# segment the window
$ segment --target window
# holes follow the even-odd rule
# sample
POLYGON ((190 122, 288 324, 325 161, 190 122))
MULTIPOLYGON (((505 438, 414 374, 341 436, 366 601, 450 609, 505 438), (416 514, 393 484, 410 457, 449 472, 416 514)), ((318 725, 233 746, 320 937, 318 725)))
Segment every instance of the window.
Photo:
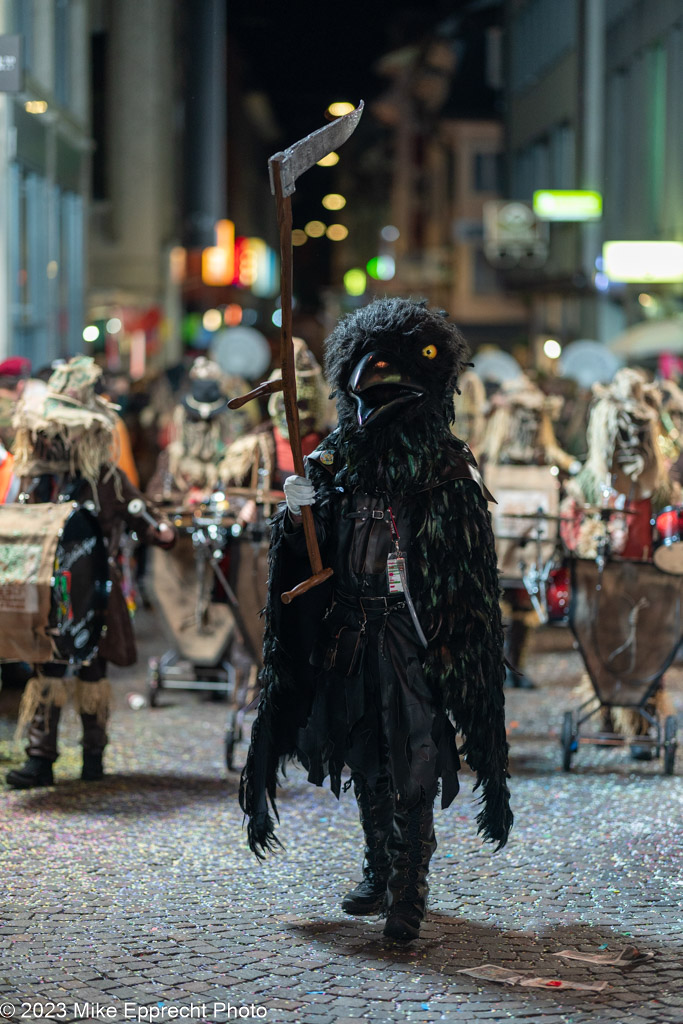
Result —
POLYGON ((502 155, 498 153, 476 153, 474 159, 474 190, 478 192, 487 192, 501 194, 502 190, 502 155))

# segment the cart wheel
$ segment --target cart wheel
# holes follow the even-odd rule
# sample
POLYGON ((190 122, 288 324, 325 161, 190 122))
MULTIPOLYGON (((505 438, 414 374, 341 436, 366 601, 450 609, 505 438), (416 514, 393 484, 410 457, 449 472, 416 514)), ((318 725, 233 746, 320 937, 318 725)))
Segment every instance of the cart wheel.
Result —
POLYGON ((664 773, 669 776, 673 775, 677 748, 677 742, 676 738, 677 734, 678 724, 676 716, 671 715, 666 717, 665 721, 664 740, 664 773))
POLYGON ((160 674, 157 662, 150 662, 147 679, 147 695, 149 706, 153 708, 158 706, 158 697, 160 686, 160 674))
POLYGON ((561 736, 561 740, 563 751, 563 760, 562 767, 565 772, 570 771, 572 755, 577 749, 578 745, 574 727, 574 720, 572 711, 567 711, 564 716, 561 736))
POLYGON ((235 735, 232 729, 230 729, 226 732, 225 743, 225 756, 226 766, 229 771, 232 771, 234 767, 234 761, 235 735))

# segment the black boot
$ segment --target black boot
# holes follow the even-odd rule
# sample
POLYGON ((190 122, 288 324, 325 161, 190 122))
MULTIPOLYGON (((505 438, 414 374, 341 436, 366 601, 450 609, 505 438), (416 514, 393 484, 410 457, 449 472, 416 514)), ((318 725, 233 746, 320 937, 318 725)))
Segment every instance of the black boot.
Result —
POLYGON ((9 771, 6 776, 7 784, 14 788, 23 789, 50 786, 54 784, 52 766, 57 757, 57 738, 61 709, 53 703, 38 703, 28 726, 27 762, 20 768, 9 771))
POLYGON ((420 802, 409 809, 397 809, 394 816, 393 830, 388 845, 393 860, 387 886, 387 918, 384 929, 384 936, 401 941, 409 941, 418 937, 421 923, 424 918, 428 891, 427 876, 431 857, 437 845, 433 827, 433 797, 423 797, 420 802))
POLYGON ((526 676, 521 667, 524 663, 529 644, 530 628, 526 625, 523 615, 513 613, 512 619, 506 627, 504 635, 504 652, 506 667, 505 687, 535 689, 536 687, 533 681, 526 676))
POLYGON ((360 820, 365 836, 365 855, 363 865, 363 879, 353 890, 346 894, 342 902, 342 910, 349 915, 370 915, 380 911, 384 902, 390 865, 387 843, 392 827, 394 809, 393 790, 388 776, 381 777, 372 790, 363 776, 353 775, 354 789, 358 804, 360 820))
POLYGON ((506 664, 506 672, 504 686, 510 688, 536 689, 536 685, 523 673, 514 669, 510 666, 506 664))
POLYGON ((6 776, 6 780, 9 786, 16 789, 27 789, 39 787, 50 786, 54 785, 52 762, 46 758, 34 756, 29 756, 25 764, 20 768, 9 771, 6 776))
POLYGON ((87 781, 97 781, 102 779, 104 775, 103 764, 103 756, 101 752, 97 753, 85 753, 84 751, 81 779, 87 781))
POLYGON ((106 729, 96 714, 81 713, 81 718, 83 729, 83 758, 81 779, 87 781, 99 781, 104 777, 103 763, 103 753, 107 740, 106 729))

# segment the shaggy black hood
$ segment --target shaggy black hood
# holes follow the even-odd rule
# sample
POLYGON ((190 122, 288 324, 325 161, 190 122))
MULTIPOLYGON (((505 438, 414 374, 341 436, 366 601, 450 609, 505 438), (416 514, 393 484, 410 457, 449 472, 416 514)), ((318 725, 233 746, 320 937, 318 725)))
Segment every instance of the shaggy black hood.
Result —
POLYGON ((325 347, 325 374, 336 396, 340 427, 343 434, 387 428, 398 419, 404 424, 417 420, 448 426, 453 420, 453 393, 468 356, 467 343, 455 325, 447 321, 445 313, 428 309, 425 303, 399 298, 386 298, 377 300, 345 317, 327 339, 325 347))

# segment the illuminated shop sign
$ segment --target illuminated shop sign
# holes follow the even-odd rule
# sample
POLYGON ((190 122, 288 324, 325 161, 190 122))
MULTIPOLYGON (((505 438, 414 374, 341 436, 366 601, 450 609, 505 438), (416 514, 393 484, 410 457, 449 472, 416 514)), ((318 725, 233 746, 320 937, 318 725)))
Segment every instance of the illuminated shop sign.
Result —
POLYGON ((667 241, 610 241, 603 244, 603 272, 609 280, 623 282, 652 283, 683 282, 683 242, 667 241))
POLYGON ((533 193, 533 209, 537 217, 543 220, 554 221, 577 222, 601 219, 602 213, 602 196, 599 192, 583 190, 538 190, 533 193))

